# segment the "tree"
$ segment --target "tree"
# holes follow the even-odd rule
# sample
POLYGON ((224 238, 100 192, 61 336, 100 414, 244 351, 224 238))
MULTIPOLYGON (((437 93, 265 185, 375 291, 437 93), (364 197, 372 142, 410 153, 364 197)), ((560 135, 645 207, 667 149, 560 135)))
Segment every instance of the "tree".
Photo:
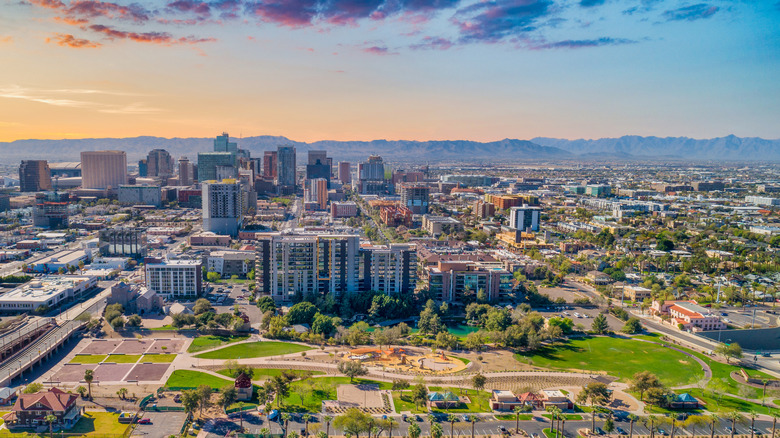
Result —
POLYGON ((368 371, 361 363, 357 361, 346 360, 342 361, 338 364, 338 370, 343 374, 349 377, 351 383, 353 382, 355 377, 366 375, 368 371))
POLYGON ((257 306, 263 313, 268 312, 275 312, 276 308, 275 304, 272 298, 268 296, 262 296, 257 301, 257 306))
POLYGON ((193 312, 196 316, 204 313, 209 312, 214 310, 211 304, 206 298, 201 298, 196 300, 193 308, 193 312))
POLYGON ((609 330, 608 322, 606 316, 602 314, 595 317, 591 326, 592 333, 601 334, 606 334, 609 330))
POLYGON ((312 332, 317 334, 321 334, 326 337, 331 335, 336 329, 336 319, 332 317, 322 314, 318 312, 315 315, 311 326, 312 332))
POLYGON ((326 434, 325 438, 327 438, 329 435, 330 423, 332 422, 333 418, 332 416, 326 415, 321 418, 321 421, 326 423, 326 434))
POLYGON ((392 383, 392 390, 403 390, 408 389, 410 385, 408 381, 400 379, 394 379, 392 383))
POLYGON ((286 413, 282 413, 280 417, 284 424, 284 436, 287 437, 288 435, 288 425, 290 418, 291 420, 291 416, 290 414, 285 412, 286 413))
POLYGON ((427 307, 420 313, 420 317, 418 323, 418 327, 421 333, 426 334, 436 335, 443 329, 443 325, 439 316, 433 309, 427 307))
POLYGON ((614 422, 611 416, 608 416, 604 423, 603 429, 608 433, 611 433, 615 428, 614 422))
POLYGON ((233 404, 237 401, 237 391, 234 385, 227 385, 221 389, 218 401, 219 406, 225 411, 233 404))
POLYGON ((137 327, 141 326, 142 322, 142 318, 139 315, 135 314, 128 317, 127 321, 127 325, 131 327, 137 327))
POLYGON ((428 393, 426 388, 424 384, 420 383, 413 387, 412 392, 412 399, 415 403, 415 407, 418 408, 420 404, 424 404, 427 400, 428 393))
POLYGON ((430 428, 430 437, 433 438, 441 438, 444 434, 443 430, 440 424, 438 423, 433 423, 430 428))
POLYGON ((472 386, 475 390, 480 391, 485 388, 486 382, 487 380, 485 376, 480 373, 476 374, 472 377, 472 386))
POLYGON ((454 349, 457 343, 458 339, 457 337, 450 333, 445 331, 440 331, 436 336, 436 344, 439 348, 444 349, 450 350, 454 349))
POLYGON ((283 376, 275 376, 271 381, 271 386, 276 395, 277 406, 279 406, 282 400, 288 396, 290 392, 289 384, 289 380, 283 376))
POLYGON ((87 394, 87 388, 84 388, 86 387, 80 385, 76 388, 76 392, 83 398, 86 398, 87 394))
POLYGON ((479 332, 473 332, 468 334, 464 340, 463 345, 466 349, 479 352, 484 348, 485 340, 484 336, 479 332))
POLYGON ((24 388, 23 393, 26 394, 33 394, 39 392, 43 390, 43 385, 40 383, 34 382, 29 384, 24 388))
POLYGON ((304 436, 308 436, 309 435, 308 430, 308 426, 309 422, 312 418, 313 417, 309 414, 304 414, 302 418, 304 421, 304 436))
POLYGON ((211 405, 211 401, 212 389, 209 385, 199 385, 196 390, 198 397, 200 414, 202 417, 203 409, 207 408, 211 405))
POLYGON ((207 281, 214 283, 216 283, 220 281, 221 280, 221 276, 218 272, 209 271, 207 274, 207 281))
POLYGON ((419 438, 421 434, 421 428, 416 423, 412 423, 408 426, 407 433, 408 437, 411 438, 419 438))
MULTIPOLYGON (((583 403, 589 402, 592 407, 604 405, 609 401, 611 394, 606 384, 599 382, 593 382, 584 387, 577 395, 577 402, 582 404, 583 403)), ((594 409, 591 415, 591 433, 593 433, 595 429, 595 419, 596 413, 594 409)))
POLYGON ((744 421, 744 416, 740 412, 736 411, 732 411, 725 414, 725 419, 731 422, 731 430, 730 434, 732 438, 733 438, 736 432, 736 423, 740 421, 740 423, 744 421))
POLYGON ((513 411, 516 415, 516 433, 518 434, 520 433, 519 424, 520 414, 524 412, 524 410, 522 406, 515 406, 513 410, 513 411))
POLYGON ((199 404, 199 396, 197 390, 193 389, 191 390, 184 390, 181 397, 182 405, 186 412, 193 413, 199 404))
POLYGON ((623 333, 632 334, 640 333, 643 329, 641 322, 638 317, 630 317, 626 322, 621 330, 623 333))
POLYGON ((84 380, 88 385, 88 397, 91 401, 92 398, 91 391, 91 384, 94 378, 94 374, 92 369, 86 369, 84 373, 84 380))
POLYGON ((337 428, 342 429, 345 434, 349 434, 358 438, 361 433, 366 432, 370 432, 373 419, 367 414, 355 408, 349 408, 346 413, 335 418, 333 423, 337 428))
POLYGON ((450 438, 454 438, 454 424, 457 420, 457 417, 453 414, 449 414, 448 417, 448 422, 450 423, 451 431, 450 438))
POLYGON ((48 425, 49 426, 50 438, 53 438, 53 424, 58 420, 56 416, 52 414, 48 414, 50 415, 46 415, 44 419, 45 421, 48 425))
POLYGON ((629 438, 633 438, 633 431, 634 423, 640 418, 635 414, 629 414, 628 417, 630 429, 629 430, 629 438))
POLYGON ((652 388, 662 388, 663 385, 655 374, 648 371, 641 371, 634 375, 629 388, 629 391, 639 392, 640 401, 643 401, 645 392, 652 388))
POLYGON ((289 324, 311 324, 313 321, 315 316, 318 312, 318 308, 311 303, 306 301, 302 301, 292 306, 286 315, 287 320, 289 324))
POLYGON ((723 356, 727 359, 727 363, 730 363, 730 359, 742 359, 743 355, 742 349, 740 345, 736 343, 729 344, 720 344, 716 347, 715 352, 723 356))
POLYGON ((128 392, 127 388, 122 387, 117 391, 117 395, 121 398, 120 399, 124 400, 128 392))

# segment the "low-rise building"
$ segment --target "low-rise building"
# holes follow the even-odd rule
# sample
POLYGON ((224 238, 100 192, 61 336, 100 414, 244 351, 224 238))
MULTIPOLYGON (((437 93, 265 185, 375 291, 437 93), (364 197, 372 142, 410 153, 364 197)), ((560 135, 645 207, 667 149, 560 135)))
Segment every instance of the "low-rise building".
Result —
POLYGON ((254 268, 255 253, 252 251, 223 250, 221 251, 213 251, 205 258, 207 271, 218 272, 224 279, 235 275, 243 277, 254 268))
POLYGON ((670 324, 680 327, 684 330, 699 331, 719 330, 727 328, 726 324, 721 321, 719 316, 711 313, 708 309, 700 306, 693 301, 667 301, 662 304, 658 301, 654 301, 651 308, 652 312, 657 315, 668 315, 670 324))
POLYGON ((638 302, 642 301, 647 298, 651 298, 652 294, 652 290, 650 289, 638 286, 625 286, 623 290, 624 297, 631 301, 638 302))
POLYGON ((331 202, 331 217, 335 219, 336 218, 343 218, 356 217, 358 213, 358 208, 356 203, 351 201, 347 202, 331 202))
POLYGON ((422 228, 430 234, 434 236, 438 236, 444 233, 450 234, 464 230, 463 229, 463 224, 459 221, 451 217, 423 215, 422 224, 422 228))
POLYGON ((220 235, 209 231, 199 233, 189 236, 189 244, 192 246, 229 246, 232 238, 228 235, 220 235))
POLYGON ((63 275, 64 276, 48 276, 28 282, 0 296, 0 312, 31 312, 42 306, 52 308, 61 304, 81 299, 85 292, 97 285, 96 277, 63 275))
POLYGON ((3 415, 4 425, 12 430, 22 428, 35 428, 48 425, 46 418, 52 414, 56 419, 51 426, 58 429, 69 429, 75 425, 81 417, 82 411, 77 404, 78 395, 65 392, 57 388, 50 389, 31 394, 20 394, 15 403, 10 413, 3 415))
POLYGON ((30 264, 28 269, 32 272, 39 273, 57 273, 60 269, 64 269, 67 272, 70 267, 78 267, 80 262, 87 264, 89 259, 85 250, 63 250, 41 259, 33 264, 30 264))
POLYGON ((464 262, 440 262, 435 267, 426 267, 426 272, 429 282, 429 289, 437 301, 460 304, 464 303, 464 295, 473 294, 475 299, 477 293, 484 292, 488 301, 499 301, 508 300, 512 293, 512 283, 513 275, 502 267, 502 263, 464 262))
POLYGON ((159 208, 162 204, 162 195, 161 188, 157 186, 123 185, 118 187, 118 202, 122 205, 151 205, 159 208))

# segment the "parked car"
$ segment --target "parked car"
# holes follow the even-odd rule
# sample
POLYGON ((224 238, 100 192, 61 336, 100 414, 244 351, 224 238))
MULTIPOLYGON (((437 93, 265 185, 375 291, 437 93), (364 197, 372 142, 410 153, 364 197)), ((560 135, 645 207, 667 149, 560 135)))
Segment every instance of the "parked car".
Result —
POLYGON ((152 423, 150 418, 140 418, 137 423, 140 424, 150 424, 152 423))

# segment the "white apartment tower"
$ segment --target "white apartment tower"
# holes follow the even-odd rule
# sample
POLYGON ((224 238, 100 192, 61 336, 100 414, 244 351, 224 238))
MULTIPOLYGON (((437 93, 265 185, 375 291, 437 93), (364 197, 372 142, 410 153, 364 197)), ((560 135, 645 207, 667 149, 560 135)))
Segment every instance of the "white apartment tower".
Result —
POLYGON ((214 181, 208 181, 201 184, 202 195, 203 230, 213 232, 217 234, 226 234, 234 237, 238 235, 238 231, 242 223, 244 207, 244 198, 239 181, 232 179, 225 179, 220 182, 214 181))

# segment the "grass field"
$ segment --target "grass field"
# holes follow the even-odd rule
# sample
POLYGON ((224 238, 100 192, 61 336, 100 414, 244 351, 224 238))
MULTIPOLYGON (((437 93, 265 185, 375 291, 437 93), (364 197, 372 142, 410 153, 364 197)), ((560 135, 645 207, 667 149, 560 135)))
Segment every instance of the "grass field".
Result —
POLYGON ((465 405, 457 408, 441 409, 435 408, 431 409, 432 412, 449 413, 477 413, 492 412, 489 402, 491 395, 491 393, 484 391, 477 391, 472 389, 466 390, 461 393, 461 389, 453 387, 433 387, 429 387, 429 392, 440 391, 450 391, 457 395, 467 395, 470 399, 471 403, 465 405))
POLYGON ((704 377, 703 371, 696 361, 681 353, 661 346, 635 340, 609 337, 591 337, 571 340, 544 347, 531 355, 515 355, 516 359, 543 368, 592 371, 604 371, 625 382, 638 372, 647 370, 655 374, 667 385, 676 386, 695 383, 704 377))
POLYGON ((194 339, 188 348, 186 352, 193 353, 202 351, 245 340, 249 338, 249 336, 235 336, 231 337, 223 336, 201 336, 194 339))
POLYGON ((425 406, 421 405, 419 409, 415 406, 415 404, 412 400, 411 395, 411 391, 393 391, 392 394, 393 399, 396 413, 407 412, 411 412, 415 414, 423 414, 428 412, 425 406))
MULTIPOLYGON (((80 434, 86 438, 101 436, 107 434, 120 435, 130 426, 127 424, 120 424, 117 419, 120 414, 109 412, 85 412, 82 417, 73 428, 67 431, 68 434, 80 434)), ((28 431, 23 430, 18 432, 12 433, 5 429, 0 432, 0 437, 15 438, 34 437, 49 438, 48 432, 40 434, 35 434, 32 430, 28 431)))
POLYGON ((238 345, 232 345, 220 349, 197 355, 195 357, 206 359, 228 359, 251 358, 273 356, 294 353, 311 350, 311 347, 296 344, 281 342, 251 342, 238 345))
POLYGON ((213 388, 218 389, 233 383, 233 379, 225 379, 198 371, 188 370, 175 370, 166 382, 165 386, 170 387, 197 387, 201 385, 207 385, 213 388))
MULTIPOLYGON (((337 386, 344 384, 349 384, 351 380, 347 377, 321 377, 292 382, 290 389, 290 393, 287 398, 283 398, 281 410, 285 412, 319 412, 322 408, 322 401, 335 399, 337 395, 337 386)), ((392 388, 392 383, 388 382, 381 382, 364 379, 355 379, 353 384, 378 384, 380 389, 388 390, 392 388)))
POLYGON ((142 355, 124 355, 118 354, 120 355, 110 355, 106 358, 106 362, 121 363, 136 363, 140 359, 142 355))
POLYGON ((174 361, 176 357, 176 354, 147 354, 142 356, 141 363, 170 363, 174 361))
POLYGON ((102 362, 108 355, 84 355, 77 355, 68 363, 87 364, 96 364, 102 362))
MULTIPOLYGON (((255 379, 276 377, 282 375, 282 371, 290 371, 301 374, 305 373, 314 376, 320 375, 324 375, 326 373, 319 371, 306 371, 274 369, 260 368, 253 368, 253 378, 255 379)), ((232 378, 231 371, 227 369, 223 369, 216 372, 227 377, 232 378)))
MULTIPOLYGON (((577 420, 575 421, 583 420, 582 416, 578 414, 564 414, 564 418, 568 421, 577 420)), ((542 417, 546 418, 549 420, 552 418, 552 414, 542 414, 542 417)))

